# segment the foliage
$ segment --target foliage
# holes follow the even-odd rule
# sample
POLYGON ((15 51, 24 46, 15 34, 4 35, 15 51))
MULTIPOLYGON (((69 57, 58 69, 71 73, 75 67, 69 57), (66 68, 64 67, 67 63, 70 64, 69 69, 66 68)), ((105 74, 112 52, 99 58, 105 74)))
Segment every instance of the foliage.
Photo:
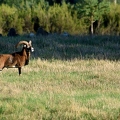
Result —
POLYGON ((103 34, 107 32, 113 34, 119 35, 120 33, 120 8, 119 10, 120 5, 116 5, 116 7, 113 5, 111 5, 110 12, 109 14, 103 16, 104 21, 103 19, 104 23, 105 22, 104 30, 103 28, 103 34))
POLYGON ((108 13, 109 7, 108 3, 107 3, 103 0, 102 1, 94 0, 86 0, 82 1, 82 3, 78 3, 77 6, 78 16, 79 14, 80 18, 82 17, 86 17, 86 18, 88 21, 88 25, 91 26, 91 34, 95 33, 92 31, 94 31, 93 28, 93 24, 96 20, 100 20, 101 16, 106 13, 108 13))
POLYGON ((117 6, 110 5, 110 9, 108 7, 108 3, 105 2, 105 0, 100 1, 96 0, 86 0, 78 2, 77 0, 77 4, 72 4, 64 2, 64 1, 60 4, 54 3, 53 5, 49 5, 49 2, 48 2, 44 0, 38 1, 40 0, 29 0, 31 1, 25 0, 19 1, 14 1, 10 3, 10 0, 5 0, 3 3, 5 4, 0 4, 0 33, 6 35, 11 27, 15 28, 18 34, 22 34, 31 32, 35 32, 34 26, 36 22, 36 18, 37 19, 38 28, 39 26, 41 27, 47 31, 52 33, 56 32, 58 33, 67 32, 71 34, 88 34, 90 26, 93 25, 93 29, 94 27, 94 22, 98 20, 98 30, 97 34, 115 34, 119 35, 120 33, 119 23, 120 19, 119 15, 120 13, 120 5, 115 5, 117 6), (106 12, 106 10, 111 10, 109 11, 111 12, 106 12), (106 26, 106 23, 110 23, 108 24, 106 26), (112 25, 116 25, 114 26, 112 28, 112 25), (76 7, 77 5, 77 9, 75 9, 76 7))
POLYGON ((72 28, 75 29, 73 28, 74 24, 74 23, 73 19, 72 21, 71 10, 67 7, 70 6, 65 3, 64 2, 61 6, 57 4, 53 4, 55 5, 52 7, 50 7, 50 8, 48 12, 49 12, 50 19, 50 23, 52 23, 51 27, 50 25, 51 30, 49 31, 54 31, 60 33, 64 32, 65 31, 69 31, 71 28, 71 33, 73 31, 72 28))
POLYGON ((13 27, 11 26, 16 27, 16 23, 15 22, 19 23, 18 22, 16 19, 17 19, 17 18, 16 14, 17 16, 16 12, 17 14, 17 9, 15 7, 11 7, 7 5, 2 4, 0 7, 0 18, 1 16, 0 26, 1 28, 0 29, 4 31, 2 32, 8 31, 10 27, 13 27))

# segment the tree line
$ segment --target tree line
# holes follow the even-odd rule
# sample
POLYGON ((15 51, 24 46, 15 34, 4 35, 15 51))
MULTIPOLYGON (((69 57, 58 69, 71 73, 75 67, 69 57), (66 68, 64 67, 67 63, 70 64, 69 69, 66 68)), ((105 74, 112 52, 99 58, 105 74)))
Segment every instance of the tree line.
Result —
POLYGON ((108 34, 119 35, 120 33, 120 5, 118 1, 116 0, 111 1, 109 0, 62 0, 64 1, 58 0, 8 0, 1 0, 0 3, 0 33, 5 35, 7 34, 9 29, 11 28, 15 28, 18 34, 23 34, 27 33, 32 32, 36 33, 39 27, 40 27, 50 33, 58 33, 67 32, 71 34, 108 34))

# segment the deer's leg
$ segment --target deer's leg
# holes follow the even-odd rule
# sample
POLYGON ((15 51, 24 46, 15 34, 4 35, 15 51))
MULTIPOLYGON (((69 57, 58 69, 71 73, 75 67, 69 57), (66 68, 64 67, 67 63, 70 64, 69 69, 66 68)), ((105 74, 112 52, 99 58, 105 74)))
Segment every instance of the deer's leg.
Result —
POLYGON ((2 71, 4 67, 4 65, 0 65, 0 71, 2 71))
POLYGON ((18 67, 19 77, 21 73, 21 67, 18 67))
POLYGON ((0 61, 0 71, 2 71, 4 67, 4 62, 0 61))

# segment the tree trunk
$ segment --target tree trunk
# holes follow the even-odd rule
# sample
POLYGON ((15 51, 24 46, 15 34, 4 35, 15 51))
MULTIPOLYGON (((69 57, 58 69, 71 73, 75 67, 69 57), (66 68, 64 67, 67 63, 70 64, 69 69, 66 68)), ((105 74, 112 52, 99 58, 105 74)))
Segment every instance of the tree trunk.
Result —
POLYGON ((93 22, 94 24, 93 17, 92 15, 91 18, 91 22, 90 20, 91 24, 91 35, 95 34, 94 33, 93 22))
POLYGON ((116 5, 117 4, 117 0, 114 0, 114 4, 116 5))

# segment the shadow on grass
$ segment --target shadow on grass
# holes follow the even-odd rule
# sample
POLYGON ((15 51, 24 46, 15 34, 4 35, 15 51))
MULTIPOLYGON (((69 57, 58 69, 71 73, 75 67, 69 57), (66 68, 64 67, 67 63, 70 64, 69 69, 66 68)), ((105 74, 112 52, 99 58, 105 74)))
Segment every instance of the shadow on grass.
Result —
POLYGON ((33 57, 37 58, 39 57, 42 59, 56 59, 65 60, 80 59, 99 59, 118 60, 120 59, 120 37, 118 36, 66 36, 61 36, 49 35, 51 36, 43 37, 41 36, 34 39, 33 42, 35 46, 36 51, 35 52, 33 55, 33 57))
POLYGON ((33 43, 33 46, 35 50, 31 55, 32 58, 38 58, 51 60, 52 59, 68 60, 77 59, 98 59, 119 60, 120 58, 120 36, 112 36, 108 35, 90 36, 86 35, 82 36, 71 36, 53 35, 49 35, 47 36, 39 36, 31 38, 30 38, 23 36, 19 36, 14 38, 6 37, 2 37, 0 41, 0 53, 10 53, 21 50, 21 48, 20 48, 16 50, 14 47, 20 40, 29 40, 31 39, 33 43))

